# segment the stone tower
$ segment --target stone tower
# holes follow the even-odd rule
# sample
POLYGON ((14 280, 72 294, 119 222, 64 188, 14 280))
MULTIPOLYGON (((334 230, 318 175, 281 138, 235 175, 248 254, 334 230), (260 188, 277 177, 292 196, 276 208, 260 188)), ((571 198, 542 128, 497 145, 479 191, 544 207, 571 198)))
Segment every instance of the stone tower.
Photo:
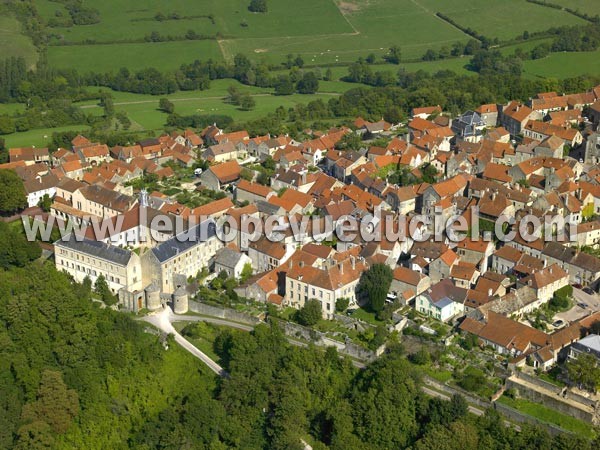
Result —
POLYGON ((180 285, 173 294, 173 310, 175 314, 185 314, 188 310, 188 295, 186 289, 180 285))

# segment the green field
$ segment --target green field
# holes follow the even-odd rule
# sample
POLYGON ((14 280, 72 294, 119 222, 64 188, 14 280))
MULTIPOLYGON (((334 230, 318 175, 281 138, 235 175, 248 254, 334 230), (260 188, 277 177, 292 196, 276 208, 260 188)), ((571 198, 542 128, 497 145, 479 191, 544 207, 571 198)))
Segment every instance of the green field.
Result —
POLYGON ((553 53, 543 59, 528 61, 524 61, 524 74, 527 76, 562 78, 572 77, 583 74, 591 74, 598 75, 600 72, 600 50, 592 52, 553 53))
MULTIPOLYGON (((67 41, 80 42, 91 39, 101 42, 129 39, 140 39, 154 31, 167 35, 181 36, 190 28, 200 34, 214 35, 218 32, 225 37, 247 38, 252 37, 276 37, 290 35, 305 35, 316 30, 323 29, 332 34, 349 33, 353 31, 332 0, 280 0, 268 2, 268 12, 263 14, 252 13, 248 9, 249 0, 105 0, 87 3, 100 11, 101 22, 97 24, 53 29, 57 34, 62 34, 67 41), (178 13, 183 19, 159 21, 153 19, 158 12, 165 14, 178 13), (214 23, 205 16, 214 15, 214 23), (244 21, 247 26, 240 25, 244 21)), ((38 11, 47 18, 53 15, 53 9, 45 5, 38 11)), ((62 8, 59 3, 56 9, 62 8)))
POLYGON ((70 131, 72 130, 77 131, 83 131, 90 128, 84 125, 74 125, 70 126, 66 126, 54 128, 29 130, 25 132, 15 133, 1 136, 5 141, 6 148, 19 147, 29 147, 33 146, 38 147, 43 147, 47 146, 53 132, 70 131))
POLYGON ((196 60, 220 59, 221 55, 217 42, 213 40, 201 40, 199 41, 184 41, 153 43, 61 46, 49 46, 48 51, 48 58, 51 65, 58 68, 73 68, 83 72, 102 72, 116 71, 125 66, 131 70, 154 67, 162 71, 178 69, 183 63, 190 63, 196 60))
POLYGON ((0 16, 0 58, 4 58, 14 56, 22 56, 30 68, 34 66, 38 57, 37 51, 30 39, 21 33, 21 24, 15 18, 8 16, 0 16))
MULTIPOLYGON (((300 2, 293 0, 269 0, 267 13, 257 14, 247 11, 248 0, 223 0, 216 2, 209 0, 107 0, 93 4, 100 12, 101 20, 98 24, 49 29, 52 34, 47 56, 51 65, 60 68, 73 68, 83 71, 113 71, 123 67, 134 69, 156 67, 162 70, 172 70, 187 62, 210 59, 231 61, 236 53, 244 53, 255 60, 278 64, 289 54, 300 54, 308 66, 350 63, 370 53, 382 58, 392 45, 401 47, 402 59, 417 60, 429 49, 439 50, 456 42, 466 42, 470 37, 454 26, 437 17, 435 12, 443 12, 462 26, 469 27, 490 38, 512 39, 527 31, 532 32, 545 30, 553 26, 581 24, 586 22, 566 12, 518 0, 307 0, 300 2), (197 33, 219 38, 197 41, 118 43, 113 41, 141 40, 155 30, 163 35, 182 36, 190 29, 197 33), (154 18, 157 13, 179 15, 181 19, 158 21, 154 18), (62 41, 80 44, 67 46, 55 45, 62 41)), ((464 64, 460 59, 430 63, 407 63, 407 69, 434 71, 447 68, 464 72, 464 64)), ((63 5, 47 0, 40 0, 36 4, 41 15, 47 19, 66 14, 63 5)), ((595 0, 577 0, 577 6, 593 12, 595 0)), ((529 41, 518 45, 528 51, 541 41, 529 41)))
POLYGON ((559 4, 560 5, 589 14, 593 16, 600 14, 600 6, 597 0, 552 0, 551 3, 559 4))
POLYGON ((489 38, 498 38, 502 40, 512 39, 526 31, 531 32, 542 31, 554 26, 584 24, 583 20, 563 11, 527 2, 523 0, 447 0, 443 1, 437 0, 417 0, 417 2, 432 11, 437 11, 445 14, 462 26, 468 27, 489 38))
POLYGON ((404 58, 416 58, 422 56, 428 48, 440 48, 458 41, 465 41, 468 37, 459 30, 435 17, 433 13, 424 9, 416 2, 405 0, 338 1, 339 11, 351 26, 353 33, 343 35, 332 33, 330 27, 302 36, 294 36, 288 35, 276 38, 228 39, 222 42, 227 54, 243 53, 256 55, 269 61, 280 61, 289 53, 300 53, 309 64, 322 64, 353 61, 371 52, 382 57, 392 45, 400 46, 404 58))

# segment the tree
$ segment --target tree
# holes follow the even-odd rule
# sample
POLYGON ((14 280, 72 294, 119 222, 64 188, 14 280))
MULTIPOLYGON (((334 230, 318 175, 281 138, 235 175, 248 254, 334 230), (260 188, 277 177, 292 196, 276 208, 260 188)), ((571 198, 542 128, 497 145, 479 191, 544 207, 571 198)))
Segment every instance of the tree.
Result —
POLYGON ((25 405, 22 412, 22 418, 24 422, 30 422, 41 421, 47 423, 56 433, 61 434, 66 432, 70 426, 72 421, 77 414, 79 409, 79 404, 77 392, 67 388, 63 380, 60 372, 49 370, 45 370, 42 374, 39 388, 37 394, 37 399, 33 402, 25 405))
POLYGON ((252 264, 249 262, 244 265, 244 266, 240 275, 240 282, 243 283, 251 277, 253 272, 252 264))
POLYGON ((253 110, 256 105, 256 103, 254 99, 250 94, 246 93, 241 95, 240 102, 240 108, 245 111, 253 110))
POLYGON ((27 206, 27 201, 23 183, 14 171, 6 169, 0 169, 0 214, 11 214, 20 210, 27 206))
POLYGON ((324 80, 327 81, 332 81, 333 79, 333 73, 331 69, 332 68, 328 68, 325 73, 324 80))
POLYGON ((321 302, 315 299, 309 299, 301 309, 297 312, 296 317, 297 321, 302 325, 308 326, 312 326, 316 324, 322 317, 322 309, 321 302))
POLYGON ((173 102, 172 102, 167 98, 161 98, 159 101, 159 110, 169 114, 173 114, 175 110, 175 106, 173 102))
POLYGON ((248 9, 252 12, 266 13, 268 11, 267 2, 266 0, 251 0, 248 9))
POLYGON ((97 277, 95 285, 94 291, 106 305, 111 305, 116 303, 116 299, 114 294, 112 293, 104 276, 101 274, 97 277))
POLYGON ((275 95, 290 95, 294 93, 294 85, 289 75, 281 75, 275 80, 274 87, 275 91, 275 95))
POLYGON ((397 46, 393 46, 389 48, 389 52, 384 56, 384 58, 388 63, 393 64, 399 64, 401 60, 401 49, 397 46))
POLYGON ((39 207, 45 212, 50 212, 51 207, 52 203, 52 200, 48 194, 44 194, 44 195, 40 200, 38 204, 39 207))
POLYGON ((297 89, 300 94, 313 94, 317 91, 319 86, 319 82, 314 72, 305 72, 302 77, 297 84, 297 89))
POLYGON ((348 308, 349 304, 349 299, 344 297, 337 300, 336 299, 336 303, 335 307, 337 312, 343 312, 348 308))
POLYGON ((378 263, 371 266, 370 269, 362 273, 357 289, 360 298, 363 304, 369 307, 372 311, 377 312, 382 311, 385 305, 385 301, 393 278, 393 274, 391 268, 385 264, 378 263))
POLYGON ((597 363, 596 359, 593 355, 585 354, 579 354, 577 358, 566 363, 569 379, 581 387, 589 390, 595 392, 600 382, 600 368, 597 363))

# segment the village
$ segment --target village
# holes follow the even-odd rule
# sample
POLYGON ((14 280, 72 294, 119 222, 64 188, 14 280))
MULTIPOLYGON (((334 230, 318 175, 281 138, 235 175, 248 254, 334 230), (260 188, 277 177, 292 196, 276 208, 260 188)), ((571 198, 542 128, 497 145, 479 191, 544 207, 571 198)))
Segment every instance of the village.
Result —
MULTIPOLYGON (((350 127, 305 131, 305 140, 295 140, 288 136, 250 136, 245 130, 226 132, 213 125, 201 130, 174 132, 128 146, 108 146, 78 135, 70 148, 10 148, 10 162, 0 165, 0 169, 13 169, 23 181, 30 210, 43 209, 44 217, 84 225, 94 222, 120 223, 118 231, 100 236, 88 227, 82 240, 69 236, 53 243, 55 266, 79 281, 104 279, 123 310, 141 313, 162 309, 168 303, 178 315, 188 313, 190 301, 239 306, 257 313, 262 309, 287 318, 316 299, 323 319, 346 325, 324 327, 335 339, 352 340, 375 324, 450 346, 451 341, 473 343, 487 358, 533 378, 585 353, 600 358, 600 184, 600 86, 578 94, 541 93, 525 103, 487 104, 452 118, 438 105, 414 109, 408 123, 370 122, 358 117, 350 127), (337 240, 334 234, 305 233, 299 241, 292 231, 293 218, 340 221, 345 217, 434 217, 461 217, 471 230, 475 220, 482 233, 502 217, 536 216, 544 224, 560 218, 564 228, 552 230, 557 235, 570 231, 572 240, 515 238, 507 242, 470 236, 461 240, 384 239, 374 242, 337 240), (373 314, 357 292, 362 275, 375 265, 387 265, 393 274, 383 313, 373 314), (275 216, 285 217, 284 237, 277 242, 241 231, 243 218, 264 219, 275 216), (159 216, 194 224, 194 233, 202 238, 182 242, 174 228, 149 234, 151 218, 159 216), (226 217, 239 231, 233 241, 221 242, 215 229, 226 217), (479 217, 470 214, 473 207, 479 208, 479 217)), ((599 418, 597 401, 586 419, 596 424, 599 418)), ((371 335, 371 347, 385 343, 371 335)), ((419 227, 429 227, 427 219, 419 227)))

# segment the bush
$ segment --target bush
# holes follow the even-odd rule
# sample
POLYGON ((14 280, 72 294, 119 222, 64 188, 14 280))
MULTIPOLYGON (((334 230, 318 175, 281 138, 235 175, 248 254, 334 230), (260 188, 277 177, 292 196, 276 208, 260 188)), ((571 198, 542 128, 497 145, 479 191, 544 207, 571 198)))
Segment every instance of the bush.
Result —
POLYGON ((296 320, 302 325, 308 326, 312 326, 316 324, 322 317, 322 309, 321 304, 318 300, 314 299, 309 299, 305 304, 296 314, 296 320))
POLYGON ((341 298, 336 301, 336 311, 339 312, 343 312, 348 308, 349 304, 349 299, 347 298, 341 298))

